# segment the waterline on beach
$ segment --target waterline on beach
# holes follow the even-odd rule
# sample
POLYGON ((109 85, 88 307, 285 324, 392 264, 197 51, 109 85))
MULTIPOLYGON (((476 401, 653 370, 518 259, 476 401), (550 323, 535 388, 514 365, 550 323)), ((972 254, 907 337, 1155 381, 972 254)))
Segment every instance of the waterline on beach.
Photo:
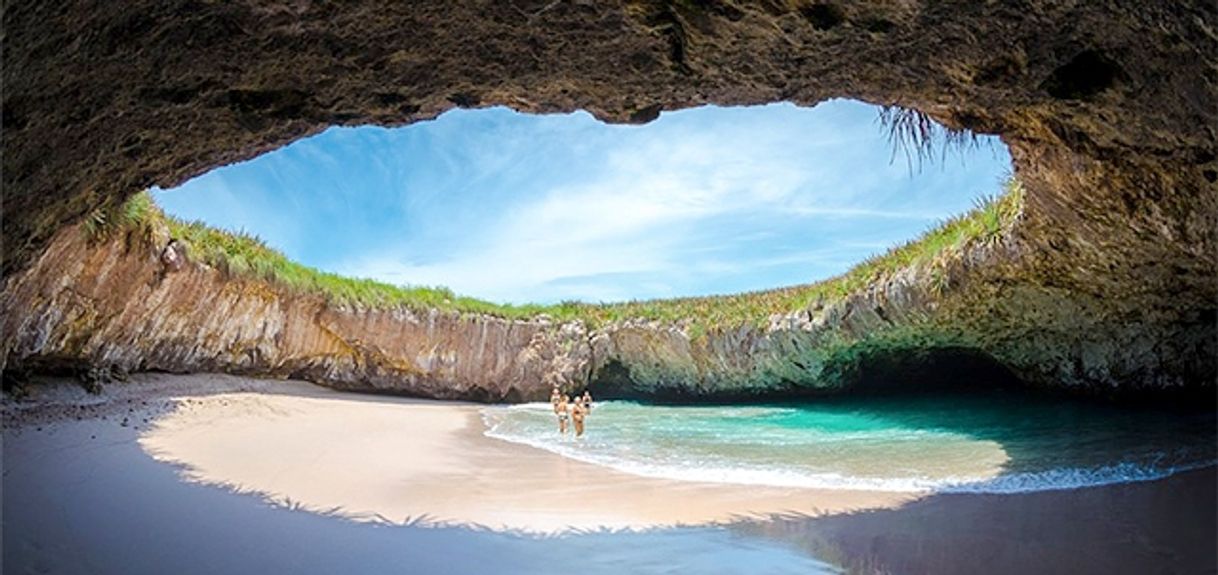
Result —
POLYGON ((1010 493, 1065 489, 1156 479, 1215 464, 1213 415, 1194 416, 1080 405, 1026 401, 1014 405, 1001 396, 876 398, 808 404, 676 407, 613 401, 599 404, 589 419, 589 433, 580 439, 558 435, 548 403, 499 406, 482 409, 487 436, 549 451, 576 460, 640 476, 684 481, 856 491, 1010 493))

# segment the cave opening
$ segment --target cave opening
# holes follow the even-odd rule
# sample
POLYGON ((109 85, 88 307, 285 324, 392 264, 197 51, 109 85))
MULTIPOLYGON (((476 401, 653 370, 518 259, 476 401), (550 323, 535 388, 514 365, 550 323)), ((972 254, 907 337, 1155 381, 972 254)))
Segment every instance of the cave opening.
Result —
MULTIPOLYGON (((968 382, 1000 389, 1017 373, 1031 388, 1101 396, 1145 391, 1149 400, 1186 392, 1211 412, 1206 420, 1106 418, 1088 431, 1067 405, 1050 432, 1014 404, 945 430, 1006 457, 1009 476, 1062 471, 1000 495, 922 494, 879 507, 821 508, 830 498, 789 489, 772 516, 743 499, 762 496, 758 486, 740 488, 726 518, 702 527, 677 514, 707 503, 699 489, 578 476, 577 464, 531 465, 526 450, 477 445, 467 416, 456 448, 357 411, 329 429, 311 410, 274 436, 210 416, 213 397, 178 410, 202 425, 179 428, 227 463, 245 457, 268 483, 230 475, 198 476, 199 461, 136 439, 126 423, 94 425, 93 397, 45 432, 36 418, 6 417, 5 487, 12 487, 13 564, 93 571, 292 565, 333 571, 355 554, 363 564, 434 564, 476 573, 491 558, 502 571, 528 571, 560 542, 593 570, 680 563, 812 571, 821 567, 883 571, 1208 571, 1213 567, 1213 415, 1218 350, 1214 253, 1218 253, 1214 9, 1207 4, 934 2, 542 2, 493 3, 11 3, 4 16, 4 249, 0 250, 0 372, 29 367, 87 369, 89 379, 140 370, 227 371, 272 378, 304 374, 336 389, 494 402, 544 401, 549 375, 582 377, 606 395, 665 387, 721 397, 739 375, 746 389, 810 395, 826 377, 858 394, 890 397, 914 387, 957 394, 968 382), (333 138, 355 124, 437 126, 488 105, 542 113, 581 110, 610 121, 662 124, 692 106, 820 102, 835 96, 908 106, 953 126, 1003 137, 1026 191, 1026 210, 977 206, 978 216, 936 223, 971 209, 976 195, 999 193, 995 181, 919 213, 903 188, 846 195, 853 183, 928 156, 918 138, 928 116, 898 112, 890 118, 915 145, 865 164, 836 161, 848 181, 806 210, 728 211, 692 223, 660 218, 653 228, 684 236, 631 244, 600 233, 656 217, 654 202, 625 203, 638 188, 623 180, 602 195, 562 194, 585 218, 558 209, 518 220, 525 237, 484 233, 499 228, 471 214, 526 214, 489 193, 458 194, 423 181, 397 187, 396 203, 358 184, 381 166, 313 155, 302 162, 340 167, 324 178, 308 171, 264 173, 277 198, 238 185, 220 193, 234 173, 206 176, 178 190, 217 214, 175 211, 169 190, 123 200, 154 185, 175 186, 226 163, 309 151, 311 133, 333 138), (425 502, 470 502, 493 515, 571 519, 665 516, 677 526, 616 535, 620 527, 593 524, 566 538, 487 534, 485 515, 466 518, 428 508, 390 511, 307 497, 316 493, 425 502), (416 447, 437 447, 476 467, 468 476, 425 466, 416 447), (143 225, 153 197, 175 216, 207 222, 143 225), (1201 444, 1203 470, 1159 456, 1201 444), (499 482, 557 469, 555 485, 499 482), (483 497, 530 495, 541 502, 523 509, 483 497), (428 516, 470 523, 425 531, 428 516), (835 225, 858 234, 817 245, 835 225), (453 198, 440 213, 424 210, 432 195, 453 198), (379 483, 330 483, 335 476, 379 483)), ((701 211, 745 197, 728 194, 670 194, 673 210, 701 211)), ((910 453, 924 464, 946 461, 921 435, 910 453)), ((661 167, 684 139, 644 155, 661 167)), ((501 171, 468 191, 506 190, 501 171)), ((553 150, 524 143, 551 164, 570 164, 553 150)), ((708 172, 733 163, 693 154, 708 172)), ((925 418, 907 418, 890 427, 919 431, 925 418)), ((790 460, 826 460, 797 445, 790 460)), ((287 399, 290 381, 259 400, 287 399)), ((812 193, 777 194, 787 208, 812 193)), ((394 415, 392 423, 422 423, 427 417, 394 415)), ((798 162, 813 156, 781 145, 798 162)))
MULTIPOLYGON (((514 402, 536 399, 548 380, 591 382, 613 395, 613 381, 625 382, 647 397, 681 400, 796 398, 856 386, 865 391, 874 380, 844 373, 840 359, 807 361, 797 349, 761 358, 731 340, 734 329, 768 339, 763 323, 779 317, 791 325, 767 328, 775 334, 815 331, 810 321, 871 334, 902 326, 926 303, 851 302, 866 284, 912 272, 926 276, 907 286, 929 301, 951 285, 954 263, 999 249, 1022 214, 1022 187, 1010 173, 1011 155, 997 138, 946 128, 919 111, 835 99, 810 108, 786 104, 732 108, 706 107, 660 114, 645 126, 604 124, 588 114, 526 115, 504 108, 454 111, 404 128, 335 128, 251 160, 212 171, 177 188, 138 194, 120 206, 95 210, 81 225, 85 258, 122 258, 132 282, 167 294, 181 275, 220 287, 209 297, 258 322, 298 314, 294 329, 317 330, 320 339, 281 334, 270 340, 248 330, 211 326, 235 341, 217 352, 199 331, 147 357, 109 341, 68 336, 57 356, 78 356, 82 379, 108 381, 133 369, 192 370, 199 367, 283 377, 308 372, 317 383, 376 392, 514 402), (729 381, 703 385, 681 366, 727 344, 738 362, 756 362, 754 373, 723 371, 724 376, 750 382, 739 394, 729 381), (628 360, 632 327, 643 321, 648 338, 670 331, 685 351, 653 350, 628 360), (470 361, 491 363, 457 378, 447 366, 470 361), (655 372, 644 385, 629 371, 658 360, 655 372), (447 383, 488 380, 457 392, 433 383, 437 376, 447 383), (589 347, 598 335, 614 340, 609 356, 589 347), (494 322, 542 332, 524 339, 494 322), (289 309, 250 311, 280 300, 289 309), (363 324, 388 313, 385 325, 363 324)), ((134 308, 148 302, 119 301, 130 286, 101 287, 121 276, 91 278, 108 306, 134 308)), ((15 348, 6 365, 11 372, 38 365, 39 353, 15 348)), ((131 321, 156 321, 160 311, 128 311, 131 321)), ((194 303, 183 301, 172 313, 195 314, 194 303)), ((956 348, 943 340, 916 349, 956 348)), ((955 354, 966 371, 976 366, 963 354, 955 354)))
POLYGON ((1155 413, 1190 417, 1214 413, 1212 390, 1184 388, 1172 389, 1112 389, 1109 393, 1038 386, 1023 379, 1008 366, 983 350, 967 347, 882 349, 860 353, 848 361, 827 365, 819 380, 820 386, 787 382, 762 390, 755 389, 735 390, 702 385, 693 379, 650 386, 631 375, 631 367, 616 359, 609 360, 591 375, 587 389, 597 400, 638 402, 645 404, 676 406, 687 405, 852 405, 862 401, 909 402, 970 400, 1008 402, 1014 405, 1060 405, 1064 409, 1112 408, 1132 413, 1155 413))
POLYGON ((1007 366, 981 350, 965 347, 883 349, 861 353, 847 361, 835 362, 825 365, 821 377, 822 387, 790 384, 777 386, 759 393, 755 390, 734 393, 731 389, 706 390, 700 388, 697 381, 649 389, 632 378, 630 367, 617 360, 610 360, 594 374, 588 387, 595 397, 611 400, 628 400, 672 404, 706 403, 710 404, 761 403, 799 401, 830 401, 835 397, 892 397, 926 395, 958 395, 1004 393, 1016 390, 1032 391, 1007 366))
MULTIPOLYGON (((921 114, 838 99, 808 109, 786 104, 738 108, 705 107, 664 114, 644 126, 606 125, 584 113, 536 116, 503 109, 453 110, 432 121, 399 128, 335 128, 250 161, 220 168, 170 190, 153 189, 152 198, 170 215, 185 221, 197 220, 284 253, 290 259, 325 272, 428 290, 439 300, 469 296, 498 305, 605 303, 742 294, 816 282, 847 272, 853 266, 921 234, 999 194, 1010 171, 1010 154, 997 138, 950 131, 921 114)), ((229 247, 226 255, 238 272, 258 265, 257 256, 229 247)))

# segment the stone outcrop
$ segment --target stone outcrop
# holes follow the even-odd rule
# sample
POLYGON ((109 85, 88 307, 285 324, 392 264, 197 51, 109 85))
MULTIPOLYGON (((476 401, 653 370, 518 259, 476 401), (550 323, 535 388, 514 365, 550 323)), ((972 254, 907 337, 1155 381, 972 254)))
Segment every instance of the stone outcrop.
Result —
POLYGON ((1035 199, 1030 210, 1061 225, 1090 244, 1094 233, 1135 226, 1155 235, 1173 227, 1173 237, 1154 238, 1198 253, 1213 236, 1191 226, 1213 222, 1218 80, 1218 15, 1212 2, 971 2, 640 0, 617 2, 518 0, 512 2, 308 3, 141 1, 107 5, 74 0, 55 3, 16 1, 3 6, 4 276, 29 262, 56 231, 101 204, 114 202, 153 185, 171 186, 219 165, 247 159, 335 124, 403 124, 429 119, 451 108, 502 105, 529 112, 588 111, 609 122, 646 122, 663 110, 706 104, 736 105, 786 101, 809 105, 835 96, 919 109, 950 126, 1003 135, 1035 199))
MULTIPOLYGON (((839 300, 771 317, 768 325, 720 328, 692 340, 684 331, 656 323, 636 322, 613 326, 592 340, 600 377, 624 392, 681 400, 802 395, 878 386, 900 389, 951 382, 966 388, 986 388, 1016 382, 1050 391, 1123 399, 1156 394, 1163 398, 1209 398, 1213 397, 1218 349, 1212 309, 1184 311, 1174 308, 1124 310, 1096 295, 1076 293, 1029 280, 1029 266, 1039 260, 1013 235, 994 245, 971 245, 964 253, 938 265, 914 265, 887 276, 839 300), (925 374, 946 354, 948 369, 925 374), (975 369, 977 359, 989 366, 979 372, 975 369)), ((1154 306, 1153 296, 1142 301, 1154 306)))
POLYGON ((1211 318, 1197 315, 1150 322, 1136 317, 1105 319, 1106 303, 1027 281, 1024 247, 1012 233, 987 242, 975 240, 935 261, 916 263, 888 274, 842 298, 771 316, 765 324, 722 325, 697 334, 687 326, 632 318, 589 329, 581 321, 520 320, 404 308, 359 309, 248 276, 234 276, 181 256, 163 229, 146 238, 136 231, 97 241, 76 227, 61 232, 32 267, 15 278, 0 298, 4 338, 0 366, 11 372, 69 370, 96 379, 137 370, 212 371, 306 379, 341 389, 480 401, 543 400, 554 382, 576 390, 590 385, 599 397, 645 397, 683 401, 754 399, 831 393, 877 385, 905 388, 927 384, 917 374, 946 352, 951 368, 930 379, 950 380, 967 387, 986 388, 1016 380, 1043 388, 1120 397, 1148 390, 1196 396, 1213 393, 1214 357, 1218 356, 1211 318), (977 357, 992 368, 980 374, 969 367, 977 357))
POLYGON ((72 228, 62 233, 31 269, 13 282, 0 299, 4 339, 2 350, 9 370, 46 371, 110 369, 117 373, 152 370, 179 372, 215 371, 263 376, 301 378, 343 389, 489 401, 515 400, 548 392, 549 381, 584 380, 591 357, 587 339, 580 324, 556 325, 544 320, 520 321, 403 309, 365 310, 332 306, 318 296, 293 294, 258 280, 234 278, 200 263, 187 263, 175 272, 156 249, 129 235, 94 244, 80 229, 72 228))
MULTIPOLYGON (((1212 2, 957 2, 680 0, 349 3, 196 2, 17 2, 3 5, 3 282, 11 302, 20 270, 31 267, 63 228, 152 185, 171 186, 209 169, 259 154, 333 125, 404 124, 432 118, 450 108, 506 105, 527 112, 589 111, 608 122, 648 122, 665 110, 711 103, 731 105, 786 101, 809 105, 835 96, 916 109, 951 127, 1002 135, 1028 193, 1024 214, 1005 251, 983 258, 995 271, 947 286, 955 296, 938 304, 934 318, 953 318, 952 331, 1037 383, 1093 388, 1144 389, 1213 387, 1218 298, 1218 10, 1212 2)), ((782 361, 756 364, 718 350, 749 348, 754 358, 805 347, 751 328, 710 335, 704 351, 668 332, 625 327, 599 340, 624 358, 653 347, 667 362, 658 370, 633 361, 632 378, 662 382, 677 374, 738 372, 790 380, 782 361)), ((117 351, 101 337, 87 344, 117 351)), ((255 305, 245 295, 233 305, 255 305)))

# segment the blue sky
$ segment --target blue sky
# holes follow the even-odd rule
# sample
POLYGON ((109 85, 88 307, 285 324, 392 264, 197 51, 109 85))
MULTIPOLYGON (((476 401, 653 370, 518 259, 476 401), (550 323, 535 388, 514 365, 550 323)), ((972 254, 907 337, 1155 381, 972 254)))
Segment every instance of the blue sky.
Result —
POLYGON ((902 155, 895 158, 877 119, 876 108, 858 102, 830 101, 809 109, 786 104, 739 108, 708 107, 667 113, 645 126, 606 126, 585 113, 535 116, 500 108, 450 111, 435 120, 400 128, 335 128, 246 162, 219 168, 170 190, 153 190, 157 201, 171 214, 257 235, 292 258, 321 269, 398 284, 449 286, 458 293, 500 302, 606 301, 727 293, 805 283, 839 274, 868 256, 912 238, 944 218, 968 210, 979 195, 996 193, 1011 162, 1004 145, 993 139, 912 171, 902 155))

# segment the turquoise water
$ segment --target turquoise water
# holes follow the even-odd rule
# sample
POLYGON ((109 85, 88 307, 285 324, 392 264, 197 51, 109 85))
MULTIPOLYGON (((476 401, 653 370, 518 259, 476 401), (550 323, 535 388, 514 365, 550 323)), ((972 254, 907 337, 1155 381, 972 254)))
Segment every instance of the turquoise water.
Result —
POLYGON ((742 406, 668 406, 619 401, 598 403, 589 418, 585 437, 560 436, 549 404, 500 405, 483 410, 487 436, 548 450, 567 457, 640 475, 681 480, 796 487, 898 491, 983 492, 1001 493, 1061 489, 1160 478, 1178 471, 1213 465, 1218 458, 1215 414, 1191 414, 1127 409, 1059 401, 1031 400, 1011 394, 840 399, 814 403, 742 406))

